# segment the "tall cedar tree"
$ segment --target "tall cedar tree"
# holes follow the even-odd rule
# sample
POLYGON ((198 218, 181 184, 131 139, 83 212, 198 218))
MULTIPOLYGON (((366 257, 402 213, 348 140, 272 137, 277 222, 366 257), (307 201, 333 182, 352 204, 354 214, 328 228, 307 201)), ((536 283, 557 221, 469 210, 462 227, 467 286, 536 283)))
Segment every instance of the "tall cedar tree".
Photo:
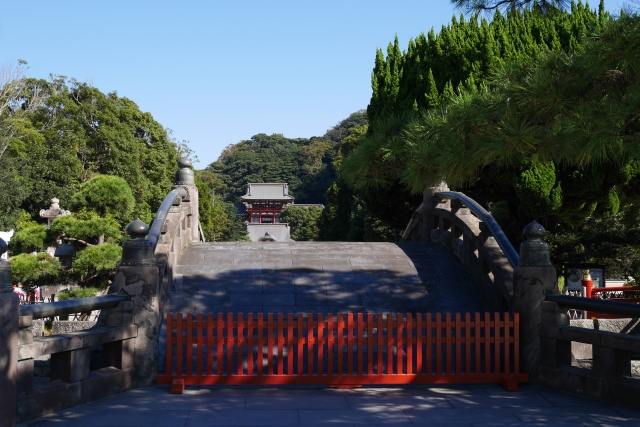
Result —
POLYGON ((521 61, 561 49, 566 51, 579 50, 583 40, 601 29, 607 19, 580 3, 573 2, 569 11, 546 11, 537 6, 522 10, 510 9, 505 16, 497 9, 490 21, 483 19, 456 17, 437 34, 433 30, 410 41, 408 50, 400 52, 397 39, 388 45, 386 58, 381 50, 377 50, 372 78, 372 96, 367 111, 370 125, 368 133, 351 155, 347 156, 341 167, 340 176, 353 189, 359 191, 368 212, 383 221, 385 225, 400 232, 421 200, 420 191, 413 192, 401 181, 410 153, 411 143, 402 136, 407 126, 417 116, 416 110, 423 111, 454 97, 458 88, 474 91, 486 84, 491 69, 516 61, 521 61))

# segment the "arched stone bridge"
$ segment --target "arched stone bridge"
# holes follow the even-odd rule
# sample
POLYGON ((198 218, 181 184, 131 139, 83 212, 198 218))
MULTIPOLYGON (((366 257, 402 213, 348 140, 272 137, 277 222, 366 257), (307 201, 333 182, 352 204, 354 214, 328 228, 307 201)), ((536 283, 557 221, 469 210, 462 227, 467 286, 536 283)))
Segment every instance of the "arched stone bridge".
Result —
MULTIPOLYGON (((519 337, 508 341, 519 348, 520 366, 539 385, 637 406, 640 384, 629 376, 631 352, 640 352, 636 338, 570 326, 565 307, 640 317, 640 308, 615 306, 612 302, 584 303, 584 299, 554 295, 557 275, 550 261, 543 228, 534 222, 524 230, 528 239, 518 255, 491 216, 472 199, 444 188, 430 188, 409 222, 401 243, 302 242, 220 243, 203 241, 199 223, 198 194, 188 159, 181 159, 173 188, 162 203, 150 229, 140 221, 127 227, 132 238, 124 243, 122 261, 116 272, 109 303, 101 327, 64 336, 33 338, 27 329, 35 315, 19 311, 8 279, 7 292, 0 293, 3 311, 0 316, 0 336, 8 345, 0 349, 0 357, 11 362, 0 369, 1 395, 7 404, 0 412, 0 419, 25 420, 138 387, 152 386, 163 363, 164 339, 163 323, 167 312, 198 313, 427 313, 502 312, 519 313, 519 337), (571 341, 593 344, 593 373, 574 369, 571 350, 571 341), (51 379, 63 379, 42 386, 33 382, 34 358, 50 354, 53 361, 51 379), (95 345, 103 345, 103 369, 89 371, 89 354, 95 345), (588 390, 580 387, 587 382, 591 385, 588 390)), ((494 344, 501 328, 506 332, 510 328, 486 319, 484 337, 494 344)), ((62 315, 69 310, 51 304, 48 311, 62 315)), ((227 361, 227 376, 235 365, 227 361)), ((402 335, 397 335, 399 349, 402 335)))

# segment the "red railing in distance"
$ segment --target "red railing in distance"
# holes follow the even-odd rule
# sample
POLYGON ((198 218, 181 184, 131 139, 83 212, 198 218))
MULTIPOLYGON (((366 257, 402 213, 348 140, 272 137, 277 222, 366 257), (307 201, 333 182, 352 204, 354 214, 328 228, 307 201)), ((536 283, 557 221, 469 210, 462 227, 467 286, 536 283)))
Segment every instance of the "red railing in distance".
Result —
POLYGON ((157 384, 169 384, 179 379, 186 385, 259 385, 322 384, 335 387, 359 386, 366 384, 435 384, 458 383, 499 383, 509 390, 517 391, 517 382, 528 382, 528 375, 520 372, 519 353, 519 315, 506 313, 427 314, 299 314, 215 315, 167 313, 166 372, 157 376, 157 384))
MULTIPOLYGON (((617 301, 637 304, 640 303, 640 286, 623 286, 619 287, 608 287, 594 288, 592 289, 591 298, 612 301, 617 301)), ((587 319, 595 318, 602 319, 615 319, 625 317, 621 316, 587 311, 587 319)))

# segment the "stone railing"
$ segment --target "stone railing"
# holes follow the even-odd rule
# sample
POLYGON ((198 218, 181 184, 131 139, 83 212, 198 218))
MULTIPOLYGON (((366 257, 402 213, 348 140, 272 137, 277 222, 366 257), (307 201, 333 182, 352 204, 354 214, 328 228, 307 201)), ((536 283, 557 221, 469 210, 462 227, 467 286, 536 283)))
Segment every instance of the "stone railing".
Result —
POLYGON ((493 217, 479 204, 462 193, 447 191, 445 187, 428 190, 423 202, 415 212, 403 235, 402 241, 432 241, 447 249, 459 260, 472 277, 492 311, 511 311, 513 307, 513 280, 514 268, 518 265, 519 256, 493 217))
POLYGON ((529 374, 532 383, 602 400, 639 407, 640 379, 633 375, 632 354, 640 354, 640 336, 629 333, 630 327, 612 327, 602 330, 571 324, 568 311, 579 310, 629 317, 621 325, 636 325, 640 316, 640 306, 628 303, 558 295, 556 271, 550 262, 548 246, 543 240, 545 229, 534 221, 523 230, 526 239, 517 254, 491 216, 475 202, 460 193, 450 192, 444 187, 427 190, 423 203, 415 212, 404 234, 404 241, 432 241, 443 246, 456 256, 480 285, 489 304, 503 304, 501 308, 520 313, 520 361, 522 369, 529 374), (578 362, 575 356, 578 352, 592 359, 578 362))
MULTIPOLYGON (((0 259, 0 402, 0 427, 14 426, 16 422, 33 418, 98 399, 136 387, 152 385, 155 381, 157 371, 158 341, 165 305, 173 279, 175 267, 181 253, 191 242, 203 240, 199 222, 197 187, 194 182, 189 159, 181 159, 172 190, 160 206, 150 229, 140 220, 133 221, 126 229, 131 238, 123 243, 123 258, 117 269, 109 296, 19 307, 19 296, 12 292, 10 263, 0 259), (29 329, 34 319, 88 311, 96 309, 106 311, 102 321, 94 328, 66 334, 35 338, 29 329), (50 356, 50 378, 34 378, 34 359, 50 356), (102 366, 92 370, 90 359, 93 352, 102 348, 102 366)), ((0 238, 0 253, 6 252, 8 246, 0 238)))
POLYGON ((153 385, 157 374, 158 344, 166 303, 175 274, 175 267, 182 252, 190 243, 204 240, 200 228, 198 204, 198 191, 194 181, 194 173, 189 159, 184 158, 179 161, 173 187, 160 206, 150 228, 142 221, 136 220, 126 228, 132 238, 123 244, 123 255, 112 286, 112 292, 124 292, 132 296, 134 322, 138 328, 138 334, 134 341, 134 365, 136 369, 135 385, 141 387, 153 385))
POLYGON ((133 343, 137 335, 137 328, 131 315, 134 306, 128 295, 124 294, 24 306, 20 306, 17 378, 17 405, 16 416, 18 422, 38 417, 125 391, 134 387, 135 368, 132 363, 133 343), (45 337, 34 338, 32 331, 28 329, 34 319, 84 312, 93 309, 107 309, 105 325, 87 330, 45 337), (35 359, 49 359, 49 378, 34 378, 35 359), (91 355, 97 348, 101 348, 102 362, 99 368, 91 370, 91 355))
POLYGON ((640 308, 637 304, 611 301, 606 301, 560 295, 547 295, 542 304, 542 317, 539 329, 541 352, 539 371, 536 380, 538 384, 597 399, 630 406, 640 407, 640 377, 632 375, 632 353, 636 356, 640 351, 640 336, 623 333, 572 326, 566 309, 571 308, 625 316, 637 319, 640 315, 640 308), (580 365, 572 352, 576 342, 591 347, 591 369, 580 365))

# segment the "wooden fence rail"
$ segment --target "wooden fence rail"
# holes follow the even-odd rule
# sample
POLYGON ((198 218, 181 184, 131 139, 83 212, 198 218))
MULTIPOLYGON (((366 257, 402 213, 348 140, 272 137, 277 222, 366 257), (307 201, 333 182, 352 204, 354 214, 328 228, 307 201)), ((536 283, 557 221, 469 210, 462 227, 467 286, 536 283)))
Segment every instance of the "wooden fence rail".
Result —
POLYGON ((167 313, 166 372, 157 376, 157 384, 171 384, 175 379, 186 385, 256 385, 323 384, 337 388, 370 384, 500 383, 508 389, 517 391, 517 382, 528 382, 528 375, 519 372, 519 315, 506 313, 443 314, 327 314, 307 315, 259 314, 215 315, 167 313))

